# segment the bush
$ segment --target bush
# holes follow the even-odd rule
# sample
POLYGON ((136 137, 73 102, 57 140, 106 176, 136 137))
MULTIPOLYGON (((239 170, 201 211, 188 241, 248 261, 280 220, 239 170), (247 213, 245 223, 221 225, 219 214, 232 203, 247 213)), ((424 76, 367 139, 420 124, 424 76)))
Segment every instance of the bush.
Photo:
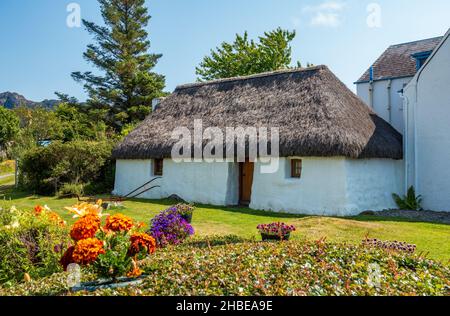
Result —
POLYGON ((59 216, 47 209, 39 208, 40 212, 23 211, 13 208, 0 208, 0 283, 19 281, 23 280, 26 272, 33 278, 38 278, 50 275, 54 273, 62 271, 59 264, 60 252, 69 242, 63 220, 59 216))
POLYGON ((421 204, 422 202, 422 198, 420 195, 416 196, 415 190, 413 186, 411 186, 408 190, 407 195, 403 197, 403 198, 396 194, 393 194, 393 198, 400 210, 412 210, 417 211, 422 210, 421 204))
POLYGON ((46 147, 33 148, 25 153, 23 158, 20 162, 20 167, 21 177, 20 182, 23 188, 44 195, 52 195, 57 193, 61 187, 68 184, 70 188, 85 184, 90 184, 90 193, 95 188, 101 188, 105 192, 94 192, 97 193, 104 193, 113 189, 113 178, 111 175, 113 168, 113 163, 110 157, 113 146, 112 142, 73 141, 67 143, 55 142, 46 147))
POLYGON ((67 183, 65 185, 64 183, 58 193, 58 196, 61 197, 67 198, 72 197, 80 197, 84 195, 84 189, 85 185, 81 184, 77 184, 67 183))
POLYGON ((185 239, 194 234, 194 230, 192 226, 181 216, 176 208, 173 207, 169 209, 162 212, 153 219, 150 224, 150 233, 156 240, 159 247, 164 247, 168 245, 174 245, 181 244, 185 239))
POLYGON ((76 293, 69 292, 62 274, 57 274, 49 278, 10 288, 0 288, 0 295, 106 295, 193 296, 211 295, 242 296, 246 295, 259 296, 301 296, 305 295, 318 296, 332 295, 351 296, 385 295, 389 296, 406 295, 450 295, 450 268, 434 261, 419 256, 386 252, 382 250, 336 243, 291 241, 282 243, 269 243, 249 242, 204 248, 192 247, 187 243, 183 245, 160 250, 143 262, 143 268, 148 275, 138 287, 99 290, 93 293, 80 292, 76 293))

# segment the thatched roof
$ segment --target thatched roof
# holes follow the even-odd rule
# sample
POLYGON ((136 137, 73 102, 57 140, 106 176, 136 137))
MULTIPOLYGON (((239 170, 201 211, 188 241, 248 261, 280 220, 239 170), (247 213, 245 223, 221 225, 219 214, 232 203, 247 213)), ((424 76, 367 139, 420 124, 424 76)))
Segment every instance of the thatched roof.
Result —
POLYGON ((115 159, 136 159, 169 158, 175 140, 171 139, 172 131, 177 127, 184 126, 193 131, 194 119, 203 119, 203 127, 221 127, 225 132, 225 127, 242 127, 251 126, 280 127, 280 153, 281 157, 300 156, 311 156, 320 157, 343 156, 353 158, 383 158, 402 159, 403 155, 401 135, 385 121, 379 117, 352 92, 324 65, 311 68, 281 71, 245 77, 226 79, 180 86, 170 96, 163 100, 159 108, 149 116, 117 146, 113 153, 115 159))

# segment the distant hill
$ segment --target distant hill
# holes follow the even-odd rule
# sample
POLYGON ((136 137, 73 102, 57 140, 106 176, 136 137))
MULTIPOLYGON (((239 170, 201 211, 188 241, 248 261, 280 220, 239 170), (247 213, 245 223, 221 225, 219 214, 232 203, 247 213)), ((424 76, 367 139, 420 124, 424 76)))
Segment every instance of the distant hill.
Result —
POLYGON ((40 102, 36 102, 28 100, 23 96, 17 93, 11 92, 0 93, 0 106, 3 106, 9 109, 13 109, 22 105, 30 108, 34 108, 38 106, 41 106, 49 109, 53 109, 59 102, 58 100, 44 100, 40 102))

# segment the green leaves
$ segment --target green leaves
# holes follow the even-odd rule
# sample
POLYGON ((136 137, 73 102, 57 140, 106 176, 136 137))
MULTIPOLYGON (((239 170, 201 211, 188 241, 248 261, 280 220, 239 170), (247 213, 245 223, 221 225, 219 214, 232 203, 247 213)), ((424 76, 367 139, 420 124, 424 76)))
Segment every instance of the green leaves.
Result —
POLYGON ((422 210, 422 209, 421 205, 423 200, 421 196, 416 196, 415 190, 413 186, 411 186, 408 190, 407 195, 403 197, 401 197, 397 194, 393 194, 393 198, 400 210, 411 210, 418 211, 422 210))
POLYGON ((224 42, 221 46, 211 51, 211 56, 205 57, 200 65, 195 69, 200 81, 249 75, 288 68, 290 67, 292 50, 290 44, 296 35, 295 31, 292 32, 279 28, 273 31, 264 33, 264 36, 260 37, 258 43, 248 38, 248 34, 246 31, 242 36, 237 34, 235 40, 232 44, 224 42))
POLYGON ((121 130, 124 125, 141 121, 151 112, 151 100, 164 95, 165 80, 164 76, 151 72, 162 55, 149 53, 150 44, 146 27, 150 19, 144 0, 99 0, 105 26, 100 26, 92 22, 82 20, 87 31, 94 37, 96 44, 89 45, 83 57, 104 75, 95 75, 91 72, 72 72, 73 79, 83 84, 85 89, 89 95, 88 103, 91 108, 107 110, 107 115, 104 120, 117 131, 121 130))
POLYGON ((19 132, 19 120, 17 116, 14 112, 10 110, 5 108, 0 104, 0 149, 5 146, 8 142, 12 141, 19 132))

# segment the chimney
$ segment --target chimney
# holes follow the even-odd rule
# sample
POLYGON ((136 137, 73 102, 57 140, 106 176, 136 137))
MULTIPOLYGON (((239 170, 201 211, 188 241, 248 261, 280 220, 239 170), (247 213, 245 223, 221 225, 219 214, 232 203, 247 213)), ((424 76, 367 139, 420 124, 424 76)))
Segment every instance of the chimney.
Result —
POLYGON ((165 99, 163 98, 156 98, 152 100, 152 112, 156 111, 160 106, 161 102, 165 99))

